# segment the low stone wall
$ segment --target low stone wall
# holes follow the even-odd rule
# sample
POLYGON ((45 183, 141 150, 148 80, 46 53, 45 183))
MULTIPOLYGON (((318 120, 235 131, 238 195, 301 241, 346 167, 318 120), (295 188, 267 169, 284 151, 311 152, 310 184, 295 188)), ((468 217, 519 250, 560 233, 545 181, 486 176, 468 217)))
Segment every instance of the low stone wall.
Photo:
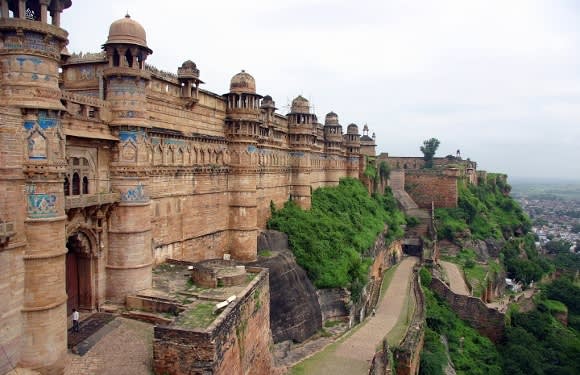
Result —
POLYGON ((126 296, 126 308, 132 311, 132 309, 155 313, 168 313, 175 314, 178 312, 183 311, 183 306, 182 306, 175 302, 158 298, 151 297, 137 296, 126 296))
POLYGON ((474 297, 456 294, 440 279, 433 277, 430 287, 439 296, 448 302, 453 311, 462 319, 469 323, 473 328, 477 329, 480 333, 496 343, 502 339, 505 329, 505 315, 497 310, 486 306, 481 299, 474 297))
POLYGON ((181 374, 204 375, 215 374, 240 375, 249 373, 256 374, 272 374, 273 364, 270 349, 272 342, 269 326, 269 288, 268 271, 263 269, 250 283, 238 300, 229 305, 211 325, 205 329, 189 329, 173 326, 155 327, 154 332, 153 357, 153 367, 156 374, 181 374))
POLYGON ((415 267, 413 279, 413 290, 415 301, 415 308, 411 322, 408 327, 405 335, 399 346, 395 350, 394 355, 396 359, 396 371, 397 375, 411 375, 418 374, 420 362, 420 354, 422 350, 424 342, 425 326, 425 300, 423 292, 421 288, 419 273, 415 267))

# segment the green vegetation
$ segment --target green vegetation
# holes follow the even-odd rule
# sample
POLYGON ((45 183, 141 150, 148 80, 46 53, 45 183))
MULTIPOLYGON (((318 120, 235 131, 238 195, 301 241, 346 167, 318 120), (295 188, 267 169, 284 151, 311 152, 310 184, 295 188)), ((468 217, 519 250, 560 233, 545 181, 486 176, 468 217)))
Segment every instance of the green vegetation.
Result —
POLYGON ((258 254, 259 257, 263 257, 268 258, 272 256, 272 251, 268 249, 264 249, 259 251, 258 254))
POLYGON ((194 306, 194 307, 183 312, 177 317, 176 325, 187 328, 205 328, 211 324, 215 318, 215 316, 213 313, 214 307, 214 303, 208 302, 203 302, 194 306))
POLYGON ((574 282, 572 278, 568 277, 561 277, 548 285, 545 290, 546 298, 559 301, 566 305, 569 315, 568 314, 569 326, 580 332, 580 286, 578 282, 574 282))
POLYGON ((420 219, 416 218, 418 217, 410 216, 406 216, 406 222, 407 226, 412 228, 413 227, 417 226, 420 222, 420 219))
POLYGON ((420 148, 421 152, 425 155, 423 158, 425 162, 424 168, 433 168, 433 159, 436 152, 440 144, 439 140, 435 138, 430 138, 432 139, 425 140, 420 148))
POLYGON ((475 330, 462 321, 449 307, 446 302, 442 301, 432 292, 428 289, 424 288, 427 310, 427 326, 425 338, 425 346, 421 355, 420 374, 444 374, 443 369, 447 362, 445 349, 440 340, 440 336, 447 337, 450 357, 458 374, 502 374, 500 357, 496 348, 490 340, 482 336, 475 330))
POLYGON ((401 226, 404 222, 404 215, 398 210, 396 202, 389 189, 384 195, 376 194, 370 196, 360 181, 349 178, 341 180, 337 187, 320 188, 314 191, 312 198, 312 209, 304 211, 293 202, 287 202, 281 210, 274 209, 268 227, 288 234, 291 248, 296 257, 298 264, 306 270, 310 278, 318 288, 348 287, 351 291, 354 301, 358 298, 363 287, 366 283, 368 268, 373 260, 365 254, 373 244, 378 234, 388 225, 387 242, 403 236, 401 226))
MULTIPOLYGON (((459 207, 454 209, 436 209, 438 234, 440 238, 451 240, 470 237, 481 240, 490 238, 506 241, 500 257, 510 277, 528 283, 540 280, 543 275, 552 271, 554 267, 547 259, 540 257, 536 249, 533 236, 529 231, 531 227, 530 221, 517 203, 507 195, 511 188, 505 181, 505 176, 489 174, 487 181, 477 186, 459 186, 459 207)), ((482 271, 475 268, 472 273, 469 267, 463 267, 467 274, 473 273, 474 278, 479 278, 482 271)), ((490 263, 491 271, 499 272, 498 266, 490 263)))
POLYGON ((527 233, 531 227, 531 222, 516 202, 506 194, 511 187, 504 182, 504 178, 497 177, 478 186, 474 185, 464 186, 463 184, 459 186, 459 199, 458 208, 452 209, 436 209, 436 215, 438 222, 439 237, 453 240, 460 236, 464 237, 470 234, 473 238, 482 240, 488 238, 507 239, 516 234, 527 233), (470 233, 465 233, 468 229, 470 233))
POLYGON ((335 320, 331 319, 324 322, 324 327, 327 328, 331 328, 339 325, 343 323, 343 321, 339 320, 335 320))
POLYGON ((486 281, 488 273, 488 266, 476 262, 476 254, 474 250, 470 249, 463 249, 455 256, 451 257, 447 256, 443 256, 442 259, 452 262, 459 265, 463 271, 466 281, 471 287, 474 296, 481 297, 486 286, 486 281))
POLYGON ((525 314, 514 312, 511 317, 511 327, 507 328, 505 341, 500 350, 502 357, 504 369, 504 373, 517 375, 532 374, 580 374, 580 338, 578 331, 565 327, 552 316, 549 311, 541 311, 541 304, 538 309, 525 314))

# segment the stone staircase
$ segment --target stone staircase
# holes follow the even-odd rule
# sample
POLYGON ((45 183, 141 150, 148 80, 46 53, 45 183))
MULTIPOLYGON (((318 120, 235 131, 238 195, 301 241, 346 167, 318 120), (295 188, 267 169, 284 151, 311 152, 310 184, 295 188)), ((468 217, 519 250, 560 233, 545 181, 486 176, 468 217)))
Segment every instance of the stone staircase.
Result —
POLYGON ((398 188, 393 190, 393 195, 406 215, 415 217, 419 219, 419 224, 413 227, 407 227, 405 238, 420 238, 428 235, 430 220, 430 214, 428 210, 419 208, 410 195, 403 189, 398 188))

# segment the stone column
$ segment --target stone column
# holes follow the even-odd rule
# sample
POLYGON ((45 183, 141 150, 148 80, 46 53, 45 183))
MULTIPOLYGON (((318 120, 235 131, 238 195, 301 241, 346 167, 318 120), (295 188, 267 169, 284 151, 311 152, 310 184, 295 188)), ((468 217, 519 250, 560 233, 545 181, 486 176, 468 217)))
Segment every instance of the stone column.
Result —
POLYGON ((112 212, 109 223, 107 269, 107 299, 117 303, 124 303, 127 295, 151 287, 152 279, 151 213, 150 200, 147 192, 148 186, 148 179, 144 176, 128 176, 118 175, 112 177, 112 185, 114 190, 121 192, 121 202, 112 212))

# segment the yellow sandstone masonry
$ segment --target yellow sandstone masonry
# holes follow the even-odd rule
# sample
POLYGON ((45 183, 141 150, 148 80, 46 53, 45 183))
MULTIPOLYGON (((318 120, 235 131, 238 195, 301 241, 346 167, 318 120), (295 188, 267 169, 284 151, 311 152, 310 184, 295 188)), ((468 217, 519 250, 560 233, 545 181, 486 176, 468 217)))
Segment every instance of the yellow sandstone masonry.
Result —
POLYGON ((152 266, 168 259, 199 261, 229 256, 238 261, 255 261, 258 231, 266 227, 272 201, 278 208, 291 198, 304 208, 310 207, 312 191, 318 187, 337 185, 341 177, 359 177, 367 156, 375 156, 375 140, 365 125, 362 137, 356 124, 350 124, 344 134, 337 114, 330 112, 321 124, 302 95, 293 100, 289 114, 279 115, 273 98, 259 94, 253 77, 243 70, 232 78, 228 94, 220 95, 204 90, 198 66, 188 59, 172 74, 145 64, 152 51, 147 44, 145 28, 128 16, 112 23, 101 53, 70 54, 67 50, 68 33, 60 27, 61 13, 72 5, 70 0, 32 1, 0 1, 0 311, 0 375, 18 366, 45 373, 62 373, 67 344, 67 320, 73 308, 93 312, 106 302, 124 303, 126 296, 151 287, 152 266))

